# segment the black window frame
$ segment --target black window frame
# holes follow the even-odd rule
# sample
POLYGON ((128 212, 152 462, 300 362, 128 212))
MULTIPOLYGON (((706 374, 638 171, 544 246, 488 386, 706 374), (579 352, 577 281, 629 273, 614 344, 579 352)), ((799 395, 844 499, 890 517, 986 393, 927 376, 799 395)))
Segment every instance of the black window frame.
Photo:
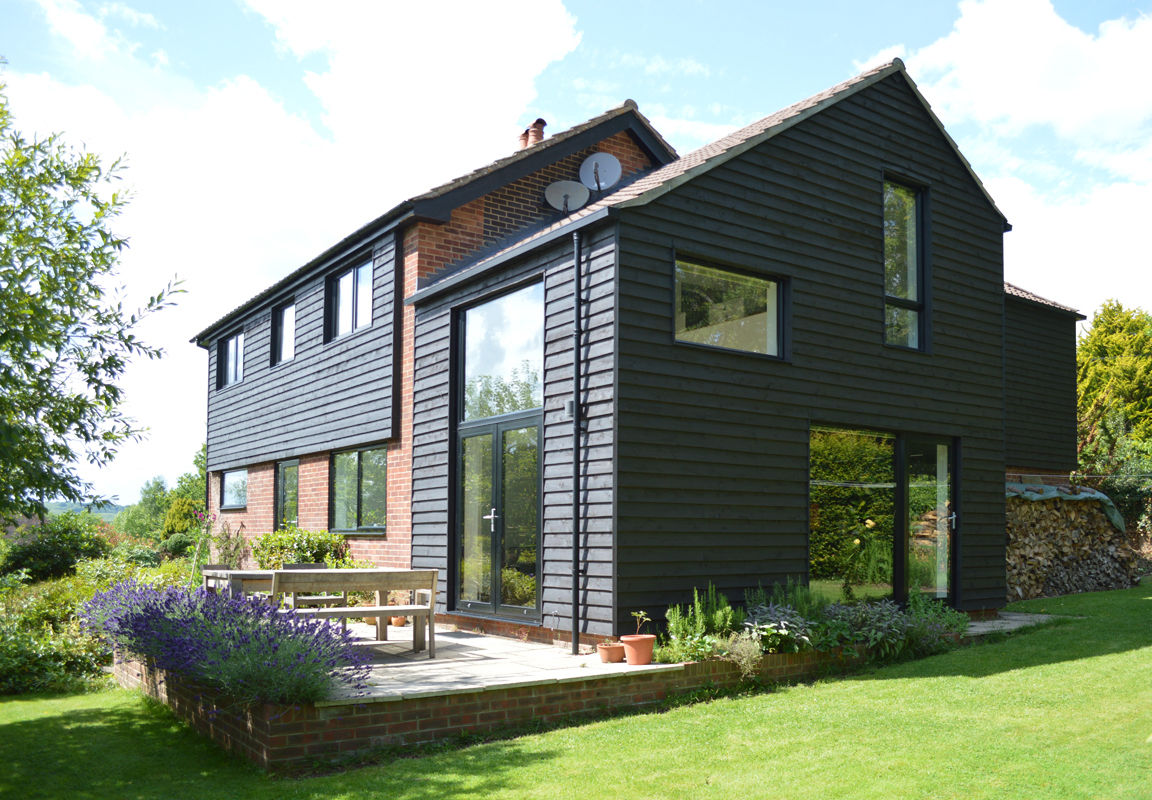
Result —
POLYGON ((708 257, 698 257, 694 254, 676 252, 672 256, 670 329, 673 345, 780 361, 788 361, 790 353, 788 335, 790 281, 787 276, 734 265, 708 257), (768 353, 691 341, 679 338, 676 315, 679 298, 678 266, 681 262, 693 266, 754 278, 775 284, 776 302, 776 353, 768 353))
POLYGON ((291 299, 274 308, 271 319, 271 332, 270 365, 274 366, 294 360, 296 348, 296 320, 295 315, 296 305, 295 300, 291 299), (291 332, 292 340, 292 355, 286 358, 283 356, 285 338, 284 313, 290 307, 293 311, 293 323, 291 332))
POLYGON ((374 259, 369 255, 361 259, 356 259, 354 264, 344 267, 328 276, 325 286, 325 341, 330 342, 353 335, 372 326, 374 313, 373 304, 375 284, 375 268, 374 259), (339 286, 341 279, 350 274, 352 275, 351 330, 341 333, 338 329, 340 310, 339 286), (368 269, 368 284, 369 297, 367 305, 369 317, 366 322, 359 321, 360 291, 359 271, 368 269))
POLYGON ((248 477, 248 471, 245 467, 241 469, 224 470, 220 472, 219 499, 219 509, 223 511, 228 510, 243 510, 247 508, 248 493, 247 489, 248 477), (245 490, 244 503, 240 504, 226 504, 226 493, 225 489, 227 481, 227 475, 243 473, 245 484, 245 490))
POLYGON ((328 507, 329 531, 348 535, 357 534, 379 536, 385 535, 387 528, 388 505, 387 500, 387 458, 388 446, 383 444, 334 451, 330 454, 329 463, 328 507), (363 508, 362 496, 363 490, 363 461, 360 454, 381 449, 385 454, 385 524, 378 526, 366 526, 361 524, 363 508), (350 454, 357 454, 356 497, 356 526, 349 528, 337 528, 336 523, 336 461, 338 456, 350 454))
POLYGON ((928 352, 931 327, 928 313, 931 273, 929 262, 929 188, 927 184, 894 173, 884 172, 881 186, 881 285, 883 296, 883 311, 881 337, 884 346, 908 352, 928 352), (916 268, 917 296, 914 300, 887 294, 887 265, 883 232, 886 212, 884 198, 886 188, 889 184, 913 193, 916 201, 915 223, 916 227, 916 268), (887 319, 890 306, 915 312, 917 316, 917 345, 911 346, 889 340, 887 319))
POLYGON ((274 530, 281 530, 287 526, 282 514, 285 495, 284 483, 285 479, 285 468, 296 466, 296 482, 297 513, 296 519, 291 522, 291 526, 298 527, 299 520, 299 459, 289 459, 276 462, 275 467, 274 498, 274 530))
POLYGON ((242 382, 244 374, 244 330, 239 330, 229 336, 223 337, 217 341, 217 354, 216 387, 219 390, 242 382), (230 343, 237 342, 236 358, 229 357, 230 343))

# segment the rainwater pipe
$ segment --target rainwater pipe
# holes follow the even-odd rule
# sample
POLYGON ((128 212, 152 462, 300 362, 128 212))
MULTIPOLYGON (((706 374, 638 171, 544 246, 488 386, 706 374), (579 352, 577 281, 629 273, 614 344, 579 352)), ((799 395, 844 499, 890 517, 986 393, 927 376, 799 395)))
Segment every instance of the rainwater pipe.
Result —
POLYGON ((580 566, 580 436, 582 431, 581 376, 581 245, 580 231, 575 231, 573 235, 573 358, 572 433, 572 489, 571 614, 571 651, 573 655, 578 655, 580 622, 579 601, 581 571, 580 566))

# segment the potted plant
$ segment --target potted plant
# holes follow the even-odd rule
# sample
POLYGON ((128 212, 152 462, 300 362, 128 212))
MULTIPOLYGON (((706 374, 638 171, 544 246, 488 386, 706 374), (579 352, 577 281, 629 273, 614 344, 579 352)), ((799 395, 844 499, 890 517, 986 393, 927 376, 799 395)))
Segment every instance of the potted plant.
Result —
POLYGON ((625 648, 622 643, 615 641, 605 641, 597 644, 597 649, 601 662, 606 663, 618 663, 624 661, 625 657, 625 648))
POLYGON ((652 659, 656 636, 652 634, 641 634, 642 626, 651 621, 645 610, 641 610, 632 613, 637 625, 637 633, 633 635, 622 635, 620 640, 624 648, 626 661, 630 665, 646 665, 651 663, 652 659))
MULTIPOLYGON (((400 590, 389 591, 388 600, 388 605, 405 605, 409 604, 410 600, 409 592, 400 590)), ((395 627, 402 627, 406 625, 407 620, 407 616, 390 616, 390 624, 395 627)))

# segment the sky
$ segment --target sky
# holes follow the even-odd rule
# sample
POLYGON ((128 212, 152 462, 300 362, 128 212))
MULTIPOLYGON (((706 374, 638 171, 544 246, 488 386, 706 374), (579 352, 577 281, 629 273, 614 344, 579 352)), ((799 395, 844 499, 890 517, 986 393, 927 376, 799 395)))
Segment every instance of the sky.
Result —
POLYGON ((207 353, 188 341, 212 322, 400 201, 514 151, 519 133, 538 116, 554 134, 631 99, 681 154, 898 55, 1011 224, 1005 239, 1005 279, 1089 315, 1107 298, 1152 310, 1152 88, 1152 0, 1034 0, 758 2, 674 0, 610 3, 581 0, 390 2, 386 0, 199 0, 194 3, 85 0, 0 0, 0 70, 18 130, 27 135, 56 133, 109 161, 124 155, 123 185, 133 198, 114 228, 131 239, 117 275, 127 305, 140 305, 174 276, 184 281, 177 306, 145 322, 140 335, 166 351, 165 359, 132 364, 123 380, 127 412, 149 430, 145 440, 123 446, 113 466, 82 472, 100 494, 134 503, 144 482, 157 474, 173 484, 206 437, 207 353))

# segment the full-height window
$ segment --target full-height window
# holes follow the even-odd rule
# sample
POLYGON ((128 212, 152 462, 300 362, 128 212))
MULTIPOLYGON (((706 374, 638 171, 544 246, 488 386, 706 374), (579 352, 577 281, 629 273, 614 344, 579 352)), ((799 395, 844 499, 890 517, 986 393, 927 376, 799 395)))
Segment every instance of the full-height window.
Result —
POLYGON ((387 491, 387 452, 386 447, 337 453, 332 459, 332 493, 331 526, 333 530, 350 531, 382 531, 386 525, 387 491))
POLYGON ((240 332, 219 342, 217 354, 217 387, 221 388, 239 382, 243 377, 244 335, 240 332))
POLYGON ((278 462, 276 466, 275 527, 280 528, 298 525, 298 510, 299 464, 297 460, 278 462))
POLYGON ((328 286, 329 338, 334 338, 342 336, 370 325, 372 320, 372 266, 370 262, 337 274, 331 279, 328 286))
POLYGON ((923 349, 924 313, 924 276, 923 205, 922 192, 896 183, 885 181, 883 190, 884 283, 885 287, 885 343, 915 349, 923 349))
POLYGON ((274 365, 294 359, 296 330, 295 317, 295 304, 289 304, 276 309, 273 314, 272 323, 272 348, 271 363, 274 365))
POLYGON ((543 283, 535 285, 500 297, 468 310, 465 315, 465 339, 463 419, 468 420, 534 409, 542 406, 543 336, 543 283))
POLYGON ((221 478, 221 494, 220 509, 237 509, 246 507, 247 495, 247 470, 223 471, 221 478))
POLYGON ((776 356, 780 354, 779 344, 778 283, 762 277, 677 260, 675 276, 675 334, 678 341, 776 356))

